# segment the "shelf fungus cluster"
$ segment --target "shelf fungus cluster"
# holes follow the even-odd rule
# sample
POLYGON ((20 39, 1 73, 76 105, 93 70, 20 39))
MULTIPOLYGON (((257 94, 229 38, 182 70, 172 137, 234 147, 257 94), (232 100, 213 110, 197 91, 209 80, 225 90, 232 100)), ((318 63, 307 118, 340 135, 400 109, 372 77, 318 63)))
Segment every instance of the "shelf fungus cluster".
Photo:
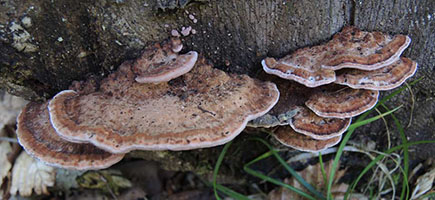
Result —
POLYGON ((414 74, 417 68, 417 63, 407 58, 400 56, 410 43, 410 37, 403 35, 393 36, 378 32, 365 32, 353 27, 345 27, 341 32, 334 35, 333 39, 321 45, 299 49, 281 59, 267 58, 262 61, 263 68, 266 73, 275 75, 283 79, 265 75, 266 79, 276 83, 281 93, 281 98, 275 107, 267 114, 252 121, 249 126, 271 128, 274 137, 283 144, 304 151, 320 151, 338 143, 351 122, 351 118, 360 114, 370 109, 376 104, 380 90, 390 90, 400 86, 403 82, 414 74))
POLYGON ((86 170, 106 168, 121 160, 125 154, 133 150, 186 150, 216 146, 226 143, 238 135, 246 126, 270 128, 275 138, 283 144, 304 151, 319 151, 338 143, 351 122, 351 118, 371 109, 376 103, 379 95, 379 90, 389 90, 399 86, 416 71, 417 65, 414 61, 400 56, 410 43, 410 38, 403 35, 392 36, 377 32, 365 32, 353 27, 345 27, 342 32, 336 34, 331 41, 321 45, 301 49, 281 59, 267 58, 261 61, 265 72, 260 78, 266 81, 257 80, 244 75, 228 74, 213 67, 194 50, 180 55, 183 46, 179 39, 171 39, 148 47, 138 59, 122 63, 117 70, 101 81, 91 80, 73 83, 69 90, 62 91, 45 103, 29 103, 19 115, 17 135, 20 143, 28 153, 49 164, 60 167, 86 170))
POLYGON ((186 150, 216 146, 230 141, 242 131, 249 121, 265 114, 277 103, 280 94, 275 84, 250 78, 246 75, 229 74, 214 68, 203 58, 193 51, 183 54, 179 54, 182 47, 180 40, 174 39, 147 48, 137 60, 124 62, 115 72, 99 82, 91 81, 77 82, 72 85, 72 89, 60 92, 49 101, 44 103, 29 103, 18 118, 18 140, 29 154, 49 164, 66 168, 83 169, 96 169, 108 167, 122 159, 124 154, 133 150, 186 150))

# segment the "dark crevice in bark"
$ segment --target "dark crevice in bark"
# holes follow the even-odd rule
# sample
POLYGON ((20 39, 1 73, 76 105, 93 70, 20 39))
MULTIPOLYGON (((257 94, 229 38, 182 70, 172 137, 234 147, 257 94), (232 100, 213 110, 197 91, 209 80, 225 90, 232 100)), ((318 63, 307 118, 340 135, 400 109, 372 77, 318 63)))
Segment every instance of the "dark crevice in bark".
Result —
POLYGON ((356 0, 350 0, 350 6, 351 4, 349 12, 350 13, 349 16, 349 25, 354 26, 355 24, 356 8, 356 0))

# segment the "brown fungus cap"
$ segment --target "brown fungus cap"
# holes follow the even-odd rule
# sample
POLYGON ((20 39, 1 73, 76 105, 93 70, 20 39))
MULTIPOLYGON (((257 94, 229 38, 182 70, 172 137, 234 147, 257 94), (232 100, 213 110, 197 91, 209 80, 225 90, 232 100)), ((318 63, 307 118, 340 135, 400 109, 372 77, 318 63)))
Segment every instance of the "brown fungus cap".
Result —
POLYGON ((161 46, 158 42, 152 46, 147 48, 143 53, 140 58, 135 61, 133 65, 133 71, 137 74, 136 81, 142 83, 155 83, 166 82, 170 80, 178 77, 186 73, 191 70, 197 60, 198 56, 197 52, 191 51, 185 54, 179 55, 178 52, 181 51, 182 46, 181 42, 178 38, 176 39, 171 39, 165 42, 161 46))
POLYGON ((318 65, 314 66, 314 65, 305 64, 310 60, 301 59, 298 64, 293 64, 286 61, 288 58, 286 57, 278 61, 273 58, 267 58, 262 61, 263 70, 267 73, 276 75, 282 78, 295 81, 308 87, 315 87, 331 83, 335 81, 336 76, 334 71, 327 69, 323 69, 318 65))
POLYGON ((335 81, 335 70, 343 68, 354 68, 366 70, 374 70, 391 64, 398 60, 401 54, 408 46, 410 42, 410 38, 404 35, 392 36, 378 32, 365 32, 353 27, 345 27, 341 32, 336 34, 331 41, 321 45, 299 49, 292 53, 277 61, 273 58, 267 58, 262 61, 263 68, 265 72, 276 75, 282 78, 296 81, 309 87, 315 87, 327 84, 335 81))
POLYGON ((338 118, 350 118, 358 115, 372 108, 376 104, 379 95, 379 91, 357 89, 345 88, 341 88, 343 89, 319 92, 311 96, 309 100, 305 103, 307 107, 311 109, 315 113, 319 116, 323 117, 338 118))
POLYGON ((56 132, 50 124, 48 111, 47 107, 48 103, 38 104, 40 103, 29 103, 22 111, 18 118, 18 124, 17 135, 19 142, 29 154, 50 165, 58 167, 81 170, 101 169, 106 168, 118 162, 123 158, 124 154, 112 154, 97 148, 91 144, 86 144, 72 143, 62 139, 58 136, 56 132))
POLYGON ((404 81, 415 74, 417 67, 417 63, 407 58, 402 57, 402 58, 392 64, 376 70, 370 71, 366 71, 355 69, 344 69, 340 71, 335 83, 349 86, 349 87, 357 89, 384 90, 390 90, 395 88, 401 85, 404 81))
POLYGON ((365 70, 374 70, 391 64, 398 60, 403 51, 409 46, 411 39, 405 35, 399 35, 393 36, 379 32, 368 32, 362 31, 355 27, 350 26, 342 28, 344 29, 335 35, 332 40, 322 46, 327 50, 322 57, 321 60, 322 67, 335 70, 343 68, 353 68, 365 70))
POLYGON ((335 145, 341 141, 341 135, 329 139, 323 140, 317 140, 306 135, 301 134, 296 132, 289 126, 280 126, 273 131, 273 136, 281 143, 286 146, 302 151, 314 152, 318 152, 326 149, 335 145))
POLYGON ((297 132, 308 136, 318 140, 324 140, 333 138, 342 135, 346 131, 349 126, 351 122, 350 118, 341 119, 335 118, 327 118, 319 117, 306 107, 299 106, 294 109, 298 111, 294 117, 290 119, 290 126, 297 132))
POLYGON ((244 75, 230 75, 218 69, 214 69, 202 58, 190 72, 178 78, 166 83, 156 84, 141 84, 134 81, 134 75, 128 63, 124 63, 116 72, 101 82, 101 91, 87 95, 78 95, 72 91, 64 91, 56 95, 50 103, 49 107, 51 121, 58 133, 69 139, 90 142, 99 147, 112 152, 126 152, 137 149, 146 150, 185 150, 215 146, 226 143, 238 135, 245 127, 247 122, 268 112, 278 100, 279 94, 275 84, 256 80, 244 75))

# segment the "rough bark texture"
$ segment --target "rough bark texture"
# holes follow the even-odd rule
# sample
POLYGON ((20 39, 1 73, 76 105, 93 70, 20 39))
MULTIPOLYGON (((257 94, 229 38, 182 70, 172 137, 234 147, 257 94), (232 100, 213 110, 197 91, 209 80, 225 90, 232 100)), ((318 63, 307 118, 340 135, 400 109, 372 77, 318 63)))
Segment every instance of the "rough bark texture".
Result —
MULTIPOLYGON (((244 73, 254 76, 261 70, 260 61, 267 56, 281 57, 298 48, 319 44, 328 40, 345 25, 354 25, 363 30, 373 30, 397 34, 409 34, 413 41, 404 55, 419 62, 419 68, 414 79, 424 77, 414 88, 415 106, 411 125, 405 129, 409 140, 435 139, 433 131, 435 126, 435 75, 434 71, 435 55, 434 31, 435 1, 431 0, 382 0, 323 0, 314 2, 307 0, 296 1, 274 0, 224 0, 220 1, 168 0, 143 1, 135 0, 104 0, 91 3, 86 1, 76 2, 64 0, 50 1, 18 0, 7 0, 0 3, 0 87, 11 93, 32 100, 39 100, 49 98, 57 92, 68 87, 73 80, 83 80, 90 75, 103 77, 117 68, 123 61, 137 57, 145 46, 153 41, 159 41, 168 37, 172 29, 190 26, 198 33, 183 38, 185 46, 184 51, 195 50, 212 60, 216 67, 233 73, 244 73), (194 15, 198 22, 189 19, 189 14, 194 15), (27 22, 30 17, 31 25, 27 22)), ((211 148, 199 151, 177 152, 145 152, 133 154, 165 163, 172 169, 184 169, 195 170, 204 166, 196 159, 203 159, 203 155, 208 155, 207 167, 213 165, 221 148, 211 148)), ((405 92, 398 96, 390 107, 405 103, 405 108, 397 114, 403 125, 407 126, 411 111, 410 94, 405 92)), ((385 129, 382 123, 377 122, 359 132, 359 137, 365 134, 385 140, 383 136, 385 129)), ((432 156, 435 151, 434 145, 422 145, 417 148, 417 156, 424 159, 432 156)), ((256 152, 249 152, 249 157, 244 154, 233 154, 247 158, 252 158, 256 152)), ((249 149, 251 144, 247 143, 245 148, 249 149)))

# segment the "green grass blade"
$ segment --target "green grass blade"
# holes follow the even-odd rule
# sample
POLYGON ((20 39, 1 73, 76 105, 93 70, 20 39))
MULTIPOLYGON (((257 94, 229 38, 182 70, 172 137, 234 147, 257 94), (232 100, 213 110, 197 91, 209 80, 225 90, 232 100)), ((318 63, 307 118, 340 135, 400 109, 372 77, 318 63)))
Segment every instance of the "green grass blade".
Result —
MULTIPOLYGON (((329 177, 327 188, 328 200, 331 199, 331 192, 332 182, 335 175, 335 171, 337 167, 338 163, 343 151, 344 147, 350 138, 355 129, 356 128, 360 126, 352 126, 354 123, 348 128, 348 130, 339 147, 336 154, 331 171, 330 178, 329 177)), ((363 114, 357 119, 356 123, 362 122, 373 110, 375 108, 384 103, 407 88, 406 86, 401 87, 379 101, 378 102, 374 107, 374 108, 368 111, 363 114)), ((425 77, 422 77, 418 79, 413 81, 408 85, 410 86, 414 85, 418 82, 424 78, 425 77)))
POLYGON ((336 170, 338 166, 338 163, 343 152, 343 150, 346 144, 355 130, 356 128, 374 121, 392 113, 398 110, 401 106, 398 107, 390 111, 374 117, 364 120, 368 115, 371 112, 369 111, 360 116, 357 120, 357 121, 350 125, 344 138, 343 138, 341 143, 338 149, 330 172, 330 176, 328 180, 327 189, 327 194, 328 200, 332 199, 331 194, 332 183, 335 175, 336 170))
POLYGON ((232 190, 231 189, 219 184, 216 184, 216 188, 223 193, 235 199, 240 200, 248 200, 250 199, 246 196, 232 190))
POLYGON ((355 129, 359 127, 370 123, 379 119, 392 113, 396 111, 402 107, 402 105, 401 105, 392 110, 390 110, 386 112, 376 116, 370 118, 365 120, 359 121, 356 122, 351 124, 348 129, 355 129))
POLYGON ((319 157, 318 155, 319 159, 319 163, 321 167, 321 171, 325 185, 327 182, 327 176, 324 165, 323 161, 322 154, 323 153, 319 152, 319 157))
MULTIPOLYGON (((272 154, 288 172, 303 186, 309 191, 319 198, 321 199, 325 199, 325 197, 313 187, 308 183, 295 171, 288 165, 268 143, 264 140, 260 138, 254 138, 251 140, 255 140, 260 142, 269 148, 269 149, 272 154)), ((245 165, 245 167, 250 167, 248 166, 254 163, 253 160, 245 165)))
POLYGON ((244 168, 245 171, 250 174, 254 176, 264 180, 272 183, 283 187, 293 191, 298 194, 308 199, 314 200, 317 199, 299 189, 284 183, 278 180, 265 175, 250 168, 245 165, 244 168))
POLYGON ((275 151, 273 149, 259 156, 253 160, 244 165, 244 170, 249 174, 255 176, 259 178, 273 183, 280 186, 284 187, 293 191, 309 199, 315 199, 315 198, 296 188, 282 182, 276 179, 274 179, 265 175, 250 168, 248 167, 251 165, 257 162, 273 155, 273 151, 275 151))
POLYGON ((350 188, 346 193, 345 198, 352 192, 358 183, 361 178, 378 162, 386 156, 384 155, 386 154, 390 154, 395 151, 399 150, 405 147, 405 146, 408 147, 414 145, 431 143, 435 143, 435 140, 428 140, 430 141, 425 141, 407 142, 409 143, 399 145, 388 150, 383 153, 385 153, 378 156, 369 163, 363 170, 354 182, 350 188))
POLYGON ((212 182, 215 196, 217 200, 220 200, 220 198, 217 192, 217 185, 216 180, 219 169, 222 163, 224 157, 229 147, 231 146, 232 142, 233 141, 231 141, 226 144, 225 145, 222 151, 219 156, 214 169, 213 173, 213 177, 212 182))
POLYGON ((248 166, 253 164, 254 163, 264 159, 273 155, 273 151, 271 150, 259 156, 253 160, 249 162, 246 164, 244 164, 248 166))
MULTIPOLYGON (((402 190, 401 194, 400 199, 408 199, 410 191, 409 192, 409 187, 407 179, 408 179, 409 163, 409 154, 408 147, 405 146, 403 149, 404 155, 404 166, 403 168, 404 174, 402 186, 402 190), (406 198, 404 198, 405 196, 405 191, 406 193, 406 198)), ((402 144, 406 144, 409 142, 408 141, 404 132, 403 126, 401 124, 394 114, 391 115, 391 116, 399 132, 402 142, 402 144)), ((381 106, 385 108, 386 110, 390 110, 389 109, 385 104, 381 104, 381 106)))

